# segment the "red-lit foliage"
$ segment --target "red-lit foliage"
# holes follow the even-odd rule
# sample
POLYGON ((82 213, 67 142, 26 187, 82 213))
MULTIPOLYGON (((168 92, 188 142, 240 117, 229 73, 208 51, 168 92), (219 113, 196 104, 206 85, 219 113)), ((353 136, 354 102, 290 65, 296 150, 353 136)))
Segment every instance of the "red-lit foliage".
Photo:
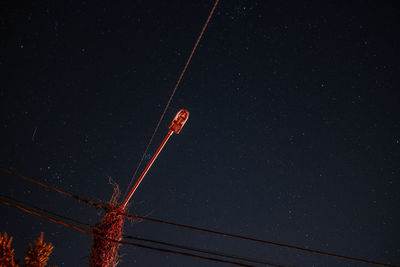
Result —
POLYGON ((40 236, 34 243, 30 245, 27 252, 27 256, 25 258, 25 262, 24 267, 43 267, 47 266, 47 263, 54 247, 51 243, 47 244, 43 242, 43 231, 40 236))
POLYGON ((0 266, 18 267, 18 263, 17 265, 14 258, 14 249, 11 248, 12 237, 8 238, 7 232, 2 235, 0 232, 0 266))
POLYGON ((93 230, 96 235, 93 240, 90 262, 90 266, 95 267, 113 267, 117 265, 119 261, 119 243, 113 242, 109 240, 115 240, 120 241, 121 239, 123 227, 123 216, 120 214, 124 211, 118 206, 117 200, 120 194, 119 187, 114 182, 114 193, 109 203, 109 209, 102 219, 99 225, 95 226, 93 230))

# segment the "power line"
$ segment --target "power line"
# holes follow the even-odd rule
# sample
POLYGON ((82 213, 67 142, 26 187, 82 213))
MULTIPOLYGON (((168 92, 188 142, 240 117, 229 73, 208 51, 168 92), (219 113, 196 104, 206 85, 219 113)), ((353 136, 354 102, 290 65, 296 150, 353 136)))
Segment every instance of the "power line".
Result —
POLYGON ((138 164, 134 173, 132 177, 125 193, 124 195, 124 199, 138 171, 151 144, 160 125, 172 100, 181 81, 195 52, 200 41, 205 31, 214 12, 218 4, 219 0, 216 0, 213 6, 203 27, 195 43, 183 69, 182 70, 174 88, 167 103, 159 120, 147 145, 139 163, 138 164))
POLYGON ((288 267, 288 265, 284 265, 279 263, 268 261, 266 261, 262 259, 256 259, 247 257, 237 256, 225 253, 210 251, 210 250, 195 248, 187 246, 179 245, 161 241, 156 241, 144 238, 136 237, 127 235, 123 235, 124 238, 154 243, 165 245, 177 248, 189 250, 213 255, 218 256, 235 259, 238 260, 245 261, 258 264, 263 264, 268 266, 283 267, 288 267))
MULTIPOLYGON (((108 241, 118 243, 124 245, 129 245, 163 252, 182 255, 190 257, 213 261, 221 263, 227 263, 240 266, 246 266, 248 267, 253 265, 216 258, 194 254, 186 252, 150 246, 132 242, 120 240, 121 241, 114 240, 100 235, 90 230, 85 229, 81 227, 51 217, 27 207, 23 207, 20 200, 18 204, 7 201, 4 196, 0 196, 0 203, 4 204, 4 205, 16 208, 23 211, 50 221, 79 231, 108 241)), ((166 245, 171 243, 164 242, 147 239, 135 238, 127 235, 127 238, 139 240, 166 245)), ((59 217, 67 218, 69 220, 77 222, 76 220, 72 219, 51 212, 47 212, 59 217)), ((195 250, 188 247, 180 246, 183 248, 189 250, 195 250)), ((230 256, 220 254, 219 256, 228 257, 230 256)), ((179 247, 179 245, 172 244, 172 246, 179 247)), ((86 223, 82 223, 78 222, 80 224, 87 225, 86 223)), ((284 266, 282 265, 272 265, 275 266, 284 266)), ((207 253, 205 250, 201 253, 207 253)), ((27 206, 26 204, 23 205, 27 206)))
POLYGON ((344 260, 355 261, 370 264, 381 266, 395 267, 395 265, 392 265, 360 258, 352 257, 318 250, 305 248, 297 246, 286 244, 269 241, 245 236, 216 231, 204 228, 188 225, 176 223, 148 217, 136 216, 137 215, 123 214, 127 217, 136 218, 144 220, 151 221, 157 223, 165 224, 178 227, 185 228, 198 231, 205 232, 222 236, 251 241, 270 245, 299 250, 310 253, 328 256, 344 259, 344 260))
POLYGON ((95 207, 103 209, 108 210, 108 206, 106 205, 94 202, 95 201, 88 200, 77 195, 67 192, 56 187, 43 182, 41 182, 35 179, 18 173, 12 170, 0 167, 0 171, 10 175, 12 175, 19 178, 29 182, 34 183, 48 189, 52 190, 61 194, 67 196, 95 207))
MULTIPOLYGON (((123 238, 152 243, 191 251, 198 252, 221 257, 230 258, 236 260, 246 261, 252 263, 263 264, 271 266, 282 267, 287 267, 287 265, 283 265, 278 263, 268 262, 264 260, 232 255, 225 253, 202 249, 176 244, 168 242, 154 240, 146 238, 132 236, 130 235, 123 235, 123 238)), ((25 209, 24 211, 28 212, 32 214, 33 213, 29 211, 36 211, 42 215, 46 214, 56 217, 60 218, 64 220, 63 222, 68 221, 72 222, 76 225, 80 225, 85 227, 89 229, 97 228, 90 224, 82 222, 66 216, 58 214, 53 212, 36 206, 30 205, 26 203, 8 196, 0 195, 0 200, 4 200, 6 202, 13 203, 25 209)))
MULTIPOLYGON (((203 253, 216 256, 222 257, 249 262, 251 263, 262 264, 269 266, 282 267, 288 267, 288 265, 284 265, 282 264, 269 261, 266 261, 262 259, 256 259, 248 257, 238 256, 226 253, 219 252, 182 245, 172 243, 163 241, 159 241, 146 238, 132 236, 130 235, 123 235, 123 238, 152 243, 191 251, 203 253)), ((70 221, 76 226, 78 225, 86 227, 88 229, 92 229, 97 227, 77 220, 63 215, 58 214, 48 210, 35 206, 26 203, 15 199, 11 197, 2 195, 0 193, 0 199, 10 203, 12 202, 17 205, 27 210, 31 211, 35 211, 41 214, 41 215, 46 214, 56 217, 64 220, 63 223, 66 221, 70 221)))
POLYGON ((35 206, 31 205, 29 205, 21 201, 15 199, 11 197, 2 195, 0 193, 0 199, 2 199, 6 201, 11 201, 22 207, 25 206, 25 207, 29 207, 30 210, 39 211, 43 213, 41 214, 45 213, 58 218, 72 222, 72 223, 80 225, 91 228, 93 227, 91 224, 85 223, 69 217, 55 213, 51 211, 35 206))
MULTIPOLYGON (((224 236, 239 239, 251 241, 260 243, 302 251, 315 254, 329 256, 351 261, 360 262, 380 266, 384 266, 393 267, 396 265, 392 265, 366 259, 347 256, 342 255, 318 250, 305 248, 297 246, 281 243, 265 240, 239 235, 227 233, 189 225, 182 224, 166 221, 159 219, 141 216, 133 215, 126 213, 120 213, 128 218, 134 218, 178 227, 183 228, 224 236)), ((7 173, 42 186, 56 191, 64 195, 72 197, 78 200, 98 208, 102 208, 108 211, 108 207, 106 206, 70 193, 62 191, 62 190, 52 186, 46 184, 42 182, 39 182, 32 178, 24 176, 8 169, 0 168, 0 171, 7 173)))
MULTIPOLYGON (((123 235, 123 238, 152 243, 191 251, 196 252, 222 257, 249 262, 251 263, 262 264, 269 266, 282 267, 288 267, 288 265, 267 261, 260 259, 256 259, 248 257, 238 256, 230 254, 203 249, 186 246, 163 241, 159 241, 146 238, 132 236, 130 235, 123 235)), ((97 227, 77 220, 63 215, 58 214, 48 210, 35 206, 26 203, 22 201, 17 200, 11 197, 2 195, 0 193, 0 200, 4 200, 6 202, 13 203, 27 210, 22 211, 35 211, 43 215, 47 214, 57 218, 60 218, 62 222, 68 221, 72 222, 76 226, 78 225, 83 226, 87 229, 92 229, 97 227)), ((28 213, 32 214, 31 212, 28 213)))

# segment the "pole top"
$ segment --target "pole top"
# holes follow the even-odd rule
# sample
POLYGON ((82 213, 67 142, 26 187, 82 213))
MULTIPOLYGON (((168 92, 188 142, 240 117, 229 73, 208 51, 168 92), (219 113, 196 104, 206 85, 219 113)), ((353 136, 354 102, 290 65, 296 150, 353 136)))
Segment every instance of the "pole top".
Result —
POLYGON ((168 128, 176 134, 180 134, 179 133, 186 122, 188 120, 189 114, 188 110, 185 109, 181 109, 176 115, 171 124, 168 128))

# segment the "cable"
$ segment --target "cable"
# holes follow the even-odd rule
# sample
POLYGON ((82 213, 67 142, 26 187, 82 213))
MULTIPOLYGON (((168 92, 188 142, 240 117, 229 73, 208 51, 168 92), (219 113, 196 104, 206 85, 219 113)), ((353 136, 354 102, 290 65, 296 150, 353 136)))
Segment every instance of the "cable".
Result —
POLYGON ((0 171, 5 172, 3 173, 9 174, 27 181, 34 183, 43 187, 57 192, 63 195, 73 198, 77 200, 96 207, 99 208, 108 210, 108 206, 94 202, 95 201, 88 200, 79 196, 62 190, 58 188, 53 186, 37 180, 33 178, 25 176, 9 169, 4 168, 0 168, 0 171))
POLYGON ((198 231, 234 238, 251 241, 276 246, 292 249, 294 249, 315 254, 323 255, 328 256, 339 258, 347 260, 360 262, 370 264, 381 266, 395 266, 393 265, 387 264, 375 261, 368 260, 360 258, 353 257, 317 250, 313 249, 309 249, 297 246, 280 243, 265 240, 239 235, 222 232, 212 230, 183 224, 175 223, 153 218, 133 215, 127 214, 123 214, 127 217, 135 218, 150 221, 157 223, 165 224, 178 227, 185 228, 198 231))
POLYGON ((0 193, 0 199, 6 200, 7 201, 8 200, 18 204, 18 205, 27 207, 28 206, 31 210, 40 211, 44 213, 46 213, 53 216, 61 218, 61 219, 70 221, 74 223, 75 224, 77 224, 92 228, 93 226, 87 223, 82 222, 66 216, 58 214, 48 210, 38 207, 30 205, 27 204, 21 201, 15 199, 11 197, 2 195, 0 193))
MULTIPOLYGON (((128 235, 123 235, 123 239, 130 239, 139 241, 152 243, 160 245, 167 246, 190 251, 203 253, 216 256, 228 258, 236 260, 246 261, 252 263, 261 264, 278 267, 288 267, 287 265, 283 265, 278 263, 270 262, 260 259, 254 259, 246 257, 241 256, 237 256, 225 253, 208 250, 197 248, 181 245, 176 244, 168 242, 160 241, 128 235)), ((8 203, 18 205, 18 206, 30 211, 35 211, 43 215, 50 215, 54 217, 62 219, 64 224, 66 220, 74 223, 74 226, 80 225, 86 227, 86 229, 92 229, 97 227, 90 224, 82 222, 66 216, 58 214, 48 210, 22 202, 11 197, 2 195, 0 193, 0 200, 3 200, 8 203)), ((32 214, 31 212, 28 213, 32 214)))
MULTIPOLYGON (((270 245, 293 249, 310 253, 334 257, 351 261, 360 262, 374 265, 383 266, 395 266, 389 264, 353 257, 317 250, 304 248, 297 246, 274 242, 245 236, 221 232, 189 225, 181 224, 148 217, 133 215, 126 213, 120 213, 128 218, 133 218, 145 220, 168 225, 199 231, 225 236, 233 238, 251 241, 270 245)), ((7 173, 31 182, 38 184, 42 186, 56 191, 64 195, 72 197, 78 200, 98 208, 102 208, 108 210, 107 206, 83 198, 61 190, 57 188, 46 184, 42 182, 39 182, 32 178, 27 177, 10 170, 4 168, 0 168, 0 171, 7 173)))
POLYGON ((127 235, 123 235, 124 238, 147 242, 155 243, 159 244, 173 247, 183 249, 209 254, 222 257, 230 258, 238 260, 245 261, 258 264, 263 264, 268 266, 283 267, 287 267, 290 265, 283 265, 278 263, 267 261, 260 259, 256 259, 228 254, 226 253, 216 252, 208 250, 190 247, 188 246, 179 245, 161 241, 156 241, 144 238, 136 237, 127 235))
POLYGON ((89 234, 95 237, 103 239, 108 241, 117 243, 125 245, 129 245, 149 249, 169 253, 187 256, 200 259, 213 261, 223 263, 227 263, 240 266, 244 266, 251 267, 252 265, 245 264, 237 262, 199 255, 194 254, 185 252, 167 249, 158 247, 154 247, 137 243, 125 241, 119 241, 108 238, 97 234, 92 231, 88 230, 82 228, 62 221, 57 219, 52 218, 46 215, 40 213, 36 211, 20 206, 21 205, 11 203, 1 198, 0 199, 0 203, 12 207, 19 209, 23 211, 53 222, 67 227, 72 228, 81 232, 89 234))
POLYGON ((189 56, 183 69, 172 92, 168 101, 156 126, 150 139, 147 145, 139 163, 131 179, 123 198, 125 198, 130 187, 133 181, 136 176, 139 169, 150 146, 161 123, 172 100, 181 81, 195 52, 198 45, 204 33, 213 14, 218 4, 219 0, 216 0, 202 29, 189 56))

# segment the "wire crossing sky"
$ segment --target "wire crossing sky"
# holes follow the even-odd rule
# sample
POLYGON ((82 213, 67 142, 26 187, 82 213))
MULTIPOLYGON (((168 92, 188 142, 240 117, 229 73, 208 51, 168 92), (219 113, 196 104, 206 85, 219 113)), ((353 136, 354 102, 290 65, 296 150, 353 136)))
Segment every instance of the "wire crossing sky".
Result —
MULTIPOLYGON (((400 125, 397 113, 400 101, 399 6, 396 2, 335 1, 279 2, 233 0, 219 2, 180 84, 159 127, 142 162, 147 163, 163 139, 172 118, 182 107, 190 111, 190 118, 178 138, 171 139, 142 183, 128 207, 131 214, 227 233, 371 260, 397 266, 400 262, 399 237, 397 227, 400 223, 400 167, 400 125)), ((110 200, 113 190, 109 177, 125 190, 169 98, 196 39, 215 1, 149 1, 135 0, 124 3, 88 2, 65 3, 50 1, 3 2, 0 12, 1 47, 0 64, 4 70, 0 88, 1 134, 0 166, 40 180, 45 183, 102 204, 110 200)), ((225 238, 159 223, 142 222, 126 226, 125 235, 169 242, 197 248, 298 266, 342 266, 349 263, 344 260, 271 246, 267 248, 246 240, 229 241, 225 238)), ((23 258, 24 247, 42 232, 55 247, 49 264, 60 266, 87 266, 92 237, 0 204, 0 230, 12 235, 17 258, 23 258)), ((35 185, 1 174, 0 194, 93 225, 100 221, 99 211, 51 190, 44 191, 35 185)), ((123 257, 119 266, 204 266, 204 261, 130 246, 121 246, 123 257)), ((221 266, 210 261, 207 266, 221 266)), ((366 266, 360 262, 350 266, 366 266)))
MULTIPOLYGON (((158 250, 162 252, 179 254, 185 256, 186 256, 223 263, 228 263, 241 266, 252 266, 238 262, 221 259, 219 258, 205 257, 198 254, 194 254, 173 250, 151 247, 141 244, 117 240, 99 236, 90 229, 95 228, 96 227, 49 211, 36 207, 27 207, 28 204, 0 195, 0 202, 5 205, 19 209, 23 211, 37 216, 73 229, 108 240, 125 245, 137 246, 143 248, 158 250), (89 227, 89 229, 82 228, 83 225, 85 228, 89 227), (72 224, 65 221, 67 221, 74 223, 72 224)), ((253 263, 280 267, 285 266, 284 264, 269 262, 259 259, 253 259, 246 257, 231 255, 225 253, 221 253, 174 244, 167 242, 159 241, 143 238, 135 237, 127 235, 122 235, 126 239, 130 239, 148 242, 196 252, 227 258, 253 263)), ((308 250, 308 252, 321 254, 324 255, 343 258, 350 261, 356 261, 373 265, 394 267, 395 265, 386 264, 363 259, 359 259, 351 257, 342 256, 313 250, 308 250)), ((305 250, 301 248, 279 244, 274 245, 285 246, 288 248, 292 248, 305 250)), ((224 233, 223 236, 228 236, 236 238, 241 238, 238 236, 232 235, 224 233)), ((252 238, 245 238, 250 240, 252 238)), ((263 241, 267 243, 271 242, 263 241)))
MULTIPOLYGON (((172 226, 186 228, 191 230, 220 235, 226 237, 230 237, 234 239, 242 239, 264 244, 276 246, 303 251, 310 253, 318 254, 333 257, 341 258, 346 260, 364 263, 381 266, 395 266, 389 264, 348 256, 322 251, 285 244, 264 240, 233 234, 215 231, 208 229, 187 225, 165 221, 158 219, 128 214, 129 213, 120 213, 127 218, 160 223, 172 226)), ((72 222, 72 223, 87 227, 94 228, 89 224, 80 222, 74 219, 70 218, 36 207, 28 209, 24 207, 5 201, 8 199, 26 206, 26 203, 0 195, 0 198, 7 199, 3 201, 3 204, 15 207, 24 211, 64 225, 68 227, 71 227, 82 232, 82 229, 74 227, 70 224, 66 224, 65 220, 72 222), (47 216, 34 211, 35 210, 40 211, 50 215, 52 215, 64 220, 64 222, 59 220, 55 221, 51 219, 47 216)), ((0 171, 39 185, 45 188, 50 189, 64 195, 98 208, 103 208, 107 213, 109 209, 108 205, 103 205, 76 195, 70 193, 36 180, 36 179, 28 177, 7 169, 0 168, 0 171)), ((190 249, 198 252, 202 252, 227 257, 224 255, 199 249, 190 249)), ((264 262, 252 259, 252 262, 272 265, 277 266, 282 266, 278 264, 264 262)), ((124 235, 125 238, 135 239, 136 240, 149 241, 149 239, 137 238, 130 236, 124 235)), ((229 257, 248 261, 247 259, 239 256, 227 256, 229 257)), ((166 244, 172 246, 169 243, 158 241, 159 244, 166 244)), ((188 248, 183 246, 173 245, 173 246, 181 248, 188 248)), ((91 230, 84 230, 85 233, 91 232, 91 230)), ((158 242, 150 240, 154 243, 158 242)))
MULTIPOLYGON (((219 2, 219 0, 215 0, 215 2, 212 8, 202 29, 197 39, 187 60, 181 72, 174 88, 162 113, 160 119, 159 119, 151 137, 141 158, 139 163, 138 164, 132 177, 127 188, 129 188, 133 181, 136 176, 137 172, 139 169, 148 150, 162 121, 169 107, 178 87, 179 86, 188 67, 192 58, 203 35, 210 21, 219 2)), ((125 196, 128 191, 123 195, 125 196)))

